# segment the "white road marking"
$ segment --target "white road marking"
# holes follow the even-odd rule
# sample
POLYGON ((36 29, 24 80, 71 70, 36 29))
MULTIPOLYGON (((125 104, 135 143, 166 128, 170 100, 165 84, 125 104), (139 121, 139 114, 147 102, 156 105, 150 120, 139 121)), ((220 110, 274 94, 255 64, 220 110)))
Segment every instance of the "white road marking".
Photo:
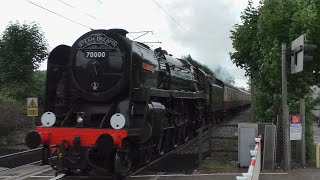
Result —
MULTIPOLYGON (((241 175, 241 173, 221 173, 205 174, 162 174, 158 173, 160 174, 148 175, 135 175, 130 177, 136 178, 151 177, 189 177, 206 176, 219 176, 236 175, 241 175)), ((289 173, 261 173, 259 174, 270 175, 286 175, 289 173)))
POLYGON ((40 161, 36 161, 34 162, 20 166, 13 168, 10 169, 10 168, 5 169, 0 171, 0 173, 4 173, 10 171, 14 171, 18 169, 24 168, 31 165, 42 162, 40 161))
POLYGON ((52 178, 56 176, 50 175, 52 176, 48 175, 33 175, 35 176, 30 176, 30 178, 52 178))
POLYGON ((65 174, 59 174, 61 175, 55 176, 54 178, 48 179, 51 180, 57 180, 67 175, 65 174))
POLYGON ((160 172, 150 180, 158 180, 161 176, 162 175, 166 174, 164 173, 166 172, 160 172))
MULTIPOLYGON (((24 173, 21 174, 17 176, 18 178, 14 180, 22 180, 27 178, 31 176, 33 176, 37 174, 40 174, 44 172, 48 171, 52 169, 49 165, 49 168, 48 166, 44 166, 44 168, 40 168, 36 170, 30 172, 24 173)), ((42 165, 41 167, 43 167, 42 165)))
POLYGON ((239 175, 242 173, 220 173, 222 174, 218 173, 220 174, 167 174, 159 175, 161 174, 151 175, 140 175, 130 176, 133 177, 138 178, 149 177, 153 177, 157 176, 164 177, 181 177, 179 176, 185 177, 189 177, 204 176, 216 176, 231 175, 239 175))

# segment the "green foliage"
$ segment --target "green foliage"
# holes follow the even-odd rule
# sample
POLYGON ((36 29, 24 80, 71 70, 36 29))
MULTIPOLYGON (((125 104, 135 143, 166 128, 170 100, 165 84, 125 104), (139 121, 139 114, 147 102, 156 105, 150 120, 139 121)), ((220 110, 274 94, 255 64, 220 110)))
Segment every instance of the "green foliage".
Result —
POLYGON ((0 136, 8 134, 11 130, 31 125, 30 120, 26 116, 26 97, 38 97, 40 104, 43 100, 45 87, 45 71, 40 71, 36 70, 41 62, 44 61, 48 54, 47 49, 47 44, 39 25, 35 24, 22 24, 18 23, 10 23, 0 38, 0 128, 1 126, 0 136))
POLYGON ((314 157, 313 153, 314 151, 313 133, 312 128, 312 124, 313 118, 311 113, 307 113, 306 116, 305 126, 306 126, 305 132, 306 140, 306 159, 308 160, 312 160, 312 157, 314 157))
POLYGON ((0 41, 0 92, 6 96, 14 99, 20 101, 25 101, 26 98, 31 96, 42 95, 44 93, 39 89, 43 89, 44 78, 40 76, 39 72, 34 71, 39 67, 40 63, 45 60, 48 54, 47 49, 47 44, 43 34, 40 28, 37 24, 27 24, 11 23, 5 30, 2 34, 0 41))
POLYGON ((30 96, 37 97, 38 97, 39 102, 40 104, 44 102, 45 94, 46 71, 45 70, 41 71, 40 70, 36 70, 33 74, 32 81, 31 91, 30 96))
POLYGON ((0 42, 0 82, 3 84, 13 83, 17 84, 22 83, 28 83, 32 78, 33 71, 38 68, 40 63, 45 60, 48 54, 47 51, 47 44, 41 31, 39 26, 35 24, 28 25, 28 24, 11 23, 6 29, 3 33, 0 42))
POLYGON ((26 125, 30 124, 26 117, 26 105, 16 100, 5 95, 3 95, 0 91, 0 125, 1 129, 0 132, 0 136, 4 136, 10 133, 12 130, 23 127, 26 125))
MULTIPOLYGON (((305 34, 309 43, 320 45, 320 5, 318 1, 310 0, 265 0, 257 7, 253 7, 250 0, 241 17, 242 20, 241 24, 237 24, 231 32, 231 38, 233 42, 233 46, 236 51, 230 54, 233 62, 237 65, 245 69, 247 74, 254 80, 255 94, 254 98, 255 102, 255 121, 269 122, 281 113, 281 43, 287 43, 289 48, 292 41, 302 34, 305 34)), ((306 123, 306 127, 307 147, 312 147, 311 117, 310 112, 320 101, 311 99, 311 90, 310 86, 315 85, 320 86, 320 74, 315 72, 320 72, 320 62, 318 58, 312 63, 304 66, 304 71, 300 73, 292 75, 288 75, 288 92, 289 106, 291 113, 295 112, 299 112, 299 102, 302 97, 306 100, 306 110, 307 114, 306 123)), ((290 67, 290 63, 287 63, 287 74, 289 74, 290 67)), ((310 157, 311 149, 307 149, 308 157, 310 157)))
POLYGON ((0 85, 0 94, 13 99, 21 102, 25 102, 27 97, 38 97, 41 102, 44 98, 45 84, 45 71, 40 71, 36 70, 38 71, 32 72, 32 76, 30 80, 28 82, 24 82, 18 83, 20 84, 14 83, 10 84, 10 83, 0 85))
POLYGON ((251 73, 257 71, 258 66, 257 65, 257 60, 259 56, 259 47, 255 45, 259 44, 258 43, 256 38, 258 26, 259 9, 254 8, 250 0, 247 7, 244 11, 241 16, 241 20, 242 20, 241 24, 237 24, 234 26, 234 30, 231 30, 231 34, 230 38, 234 41, 232 43, 235 50, 236 48, 236 52, 230 53, 231 59, 236 65, 246 70, 247 75, 251 75, 251 73))

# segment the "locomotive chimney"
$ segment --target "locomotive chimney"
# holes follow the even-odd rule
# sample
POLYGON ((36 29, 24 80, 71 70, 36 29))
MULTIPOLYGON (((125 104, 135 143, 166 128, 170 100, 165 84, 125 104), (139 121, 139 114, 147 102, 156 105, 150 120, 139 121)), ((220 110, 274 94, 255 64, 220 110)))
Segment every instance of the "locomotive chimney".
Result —
POLYGON ((111 29, 109 30, 115 33, 119 34, 123 36, 127 36, 125 35, 129 32, 124 29, 111 29))

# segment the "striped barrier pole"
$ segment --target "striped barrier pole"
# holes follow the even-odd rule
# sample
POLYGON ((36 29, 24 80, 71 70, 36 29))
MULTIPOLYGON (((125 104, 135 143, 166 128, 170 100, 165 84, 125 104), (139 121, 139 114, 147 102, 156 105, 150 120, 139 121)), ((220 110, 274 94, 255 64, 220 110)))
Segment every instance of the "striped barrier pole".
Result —
POLYGON ((236 179, 239 180, 247 180, 247 177, 239 176, 237 176, 236 179))
POLYGON ((239 180, 258 180, 259 178, 260 171, 261 167, 261 136, 257 137, 259 138, 255 138, 255 142, 256 142, 254 150, 250 150, 250 152, 251 156, 252 156, 250 165, 247 173, 242 173, 242 176, 236 176, 236 179, 239 180))

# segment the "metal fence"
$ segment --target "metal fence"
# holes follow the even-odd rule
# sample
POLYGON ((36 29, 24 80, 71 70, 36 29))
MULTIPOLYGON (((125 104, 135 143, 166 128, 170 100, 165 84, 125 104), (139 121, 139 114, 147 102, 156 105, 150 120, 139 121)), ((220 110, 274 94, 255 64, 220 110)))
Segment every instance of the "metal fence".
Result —
POLYGON ((285 145, 284 140, 285 142, 283 127, 283 120, 282 116, 279 116, 278 121, 276 123, 277 130, 276 143, 276 155, 275 153, 276 159, 275 157, 276 163, 276 169, 280 169, 284 170, 285 168, 285 145))
POLYGON ((291 169, 298 168, 302 167, 301 150, 301 141, 290 141, 290 147, 292 148, 286 148, 285 145, 285 140, 283 120, 282 116, 279 116, 278 120, 276 123, 277 130, 276 143, 276 147, 275 160, 276 170, 284 170, 286 169, 285 164, 285 157, 287 152, 288 154, 289 152, 291 161, 290 164, 291 169))
POLYGON ((231 159, 234 161, 236 161, 238 149, 238 143, 237 132, 238 128, 236 124, 230 125, 215 124, 213 125, 209 125, 207 130, 205 133, 206 128, 199 128, 198 131, 198 143, 195 143, 197 147, 191 148, 196 151, 197 151, 198 155, 198 164, 200 164, 201 163, 203 158, 206 157, 214 157, 214 158, 215 159, 219 160, 220 158, 219 157, 215 157, 214 156, 221 156, 221 160, 222 158, 231 159))
MULTIPOLYGON (((237 125, 214 125, 210 127, 207 133, 198 133, 203 135, 203 139, 199 140, 199 144, 196 148, 199 152, 203 152, 203 154, 199 154, 200 162, 204 156, 212 153, 216 155, 220 152, 228 153, 235 152, 235 159, 237 155, 237 137, 235 136, 237 132, 237 125), (210 129, 212 134, 208 133, 210 129), (211 141, 208 140, 211 139, 211 141)), ((272 122, 276 127, 275 151, 274 155, 275 157, 274 159, 275 171, 285 171, 288 169, 302 168, 301 147, 301 140, 290 141, 288 148, 285 142, 287 138, 285 136, 290 134, 284 132, 285 128, 283 122, 283 117, 279 115, 277 120, 272 122), (286 155, 289 154, 290 162, 289 167, 286 167, 286 155)), ((264 134, 265 126, 261 125, 263 126, 259 126, 259 134, 264 134)), ((269 125, 272 123, 262 123, 261 124, 269 125)), ((263 151, 263 145, 262 148, 263 151)))

